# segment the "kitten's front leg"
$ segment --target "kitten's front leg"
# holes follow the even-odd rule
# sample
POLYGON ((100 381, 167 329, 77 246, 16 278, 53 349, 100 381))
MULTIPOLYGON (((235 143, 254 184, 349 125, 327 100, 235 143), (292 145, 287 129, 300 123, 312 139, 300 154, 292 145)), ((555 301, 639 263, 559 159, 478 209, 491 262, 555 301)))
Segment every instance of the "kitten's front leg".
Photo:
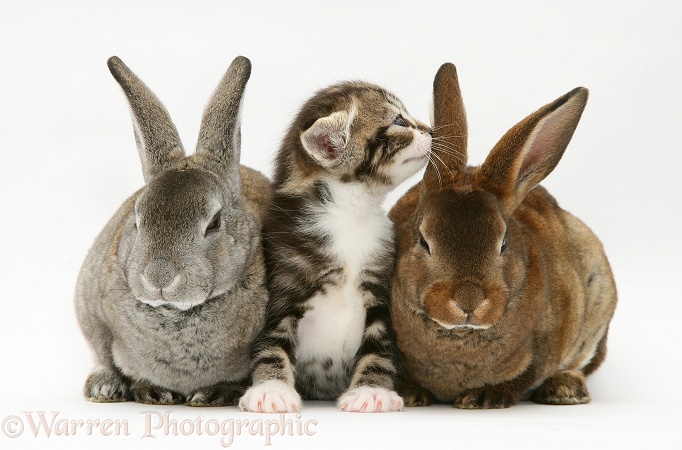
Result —
POLYGON ((239 405, 242 410, 254 412, 269 413, 281 413, 294 412, 300 410, 302 403, 301 398, 294 386, 295 382, 293 366, 295 346, 295 333, 297 320, 292 311, 279 320, 268 320, 261 338, 254 350, 254 359, 253 384, 240 399, 239 405))
POLYGON ((338 398, 337 405, 342 411, 359 412, 391 412, 403 410, 403 399, 394 391, 397 374, 397 365, 398 355, 397 350, 391 338, 388 305, 388 290, 382 286, 366 283, 362 286, 368 291, 375 294, 367 309, 364 332, 361 345, 358 351, 354 370, 349 389, 338 398))

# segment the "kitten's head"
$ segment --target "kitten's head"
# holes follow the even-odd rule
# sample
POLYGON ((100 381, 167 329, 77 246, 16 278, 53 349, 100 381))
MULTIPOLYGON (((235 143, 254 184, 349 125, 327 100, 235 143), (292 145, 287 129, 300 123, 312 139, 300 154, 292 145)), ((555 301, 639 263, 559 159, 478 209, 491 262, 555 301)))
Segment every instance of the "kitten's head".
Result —
POLYGON ((297 160, 304 168, 304 173, 329 176, 345 182, 357 181, 391 189, 425 166, 431 146, 430 128, 410 115, 400 100, 393 94, 378 86, 363 82, 343 82, 320 91, 304 105, 295 121, 289 137, 297 140, 296 145, 299 154, 297 160))

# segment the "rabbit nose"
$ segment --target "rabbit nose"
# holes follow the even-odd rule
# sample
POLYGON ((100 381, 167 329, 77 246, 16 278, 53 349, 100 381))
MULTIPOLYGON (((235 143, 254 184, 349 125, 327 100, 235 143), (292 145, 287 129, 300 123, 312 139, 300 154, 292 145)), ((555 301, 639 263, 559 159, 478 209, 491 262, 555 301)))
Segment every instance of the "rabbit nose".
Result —
POLYGON ((142 273, 142 279, 148 288, 155 290, 163 289, 167 289, 179 279, 179 276, 176 272, 174 265, 167 260, 159 258, 149 262, 142 273))
POLYGON ((453 300, 456 304, 465 314, 470 315, 485 301, 485 295, 482 286, 469 282, 464 282, 457 286, 454 291, 453 300))

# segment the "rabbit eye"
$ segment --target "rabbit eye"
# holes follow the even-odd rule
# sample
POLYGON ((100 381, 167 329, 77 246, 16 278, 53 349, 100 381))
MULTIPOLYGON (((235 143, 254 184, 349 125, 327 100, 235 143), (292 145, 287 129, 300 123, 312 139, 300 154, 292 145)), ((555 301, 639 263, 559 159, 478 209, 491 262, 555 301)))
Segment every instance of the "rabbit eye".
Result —
POLYGON ((429 256, 431 253, 430 248, 426 240, 421 232, 419 234, 419 243, 421 247, 429 253, 429 256))
POLYGON ((402 115, 399 115, 394 119, 393 124, 402 127, 406 127, 408 126, 402 115))
POLYGON ((221 220, 221 213, 222 212, 218 211, 211 220, 206 229, 205 233, 206 235, 212 232, 216 231, 220 228, 221 220))
POLYGON ((503 253, 507 248, 507 233, 505 232, 501 246, 500 254, 501 253, 503 253))

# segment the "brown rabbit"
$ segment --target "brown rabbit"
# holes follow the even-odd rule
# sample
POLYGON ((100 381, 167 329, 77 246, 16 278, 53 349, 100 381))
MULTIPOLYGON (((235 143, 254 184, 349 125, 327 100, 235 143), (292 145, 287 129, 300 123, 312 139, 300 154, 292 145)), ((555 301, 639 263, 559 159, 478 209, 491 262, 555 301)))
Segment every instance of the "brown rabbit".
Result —
POLYGON ((455 408, 506 408, 526 398, 544 404, 577 404, 590 402, 585 379, 605 358, 607 329, 617 302, 615 281, 600 241, 585 224, 561 208, 544 188, 537 186, 557 165, 575 130, 588 98, 587 88, 577 88, 528 116, 505 134, 480 167, 467 167, 467 124, 455 67, 444 63, 434 79, 433 163, 427 168, 422 181, 405 194, 389 213, 397 228, 398 261, 393 280, 391 306, 397 344, 404 357, 405 377, 401 390, 407 405, 427 405, 433 400, 454 403, 455 408))

